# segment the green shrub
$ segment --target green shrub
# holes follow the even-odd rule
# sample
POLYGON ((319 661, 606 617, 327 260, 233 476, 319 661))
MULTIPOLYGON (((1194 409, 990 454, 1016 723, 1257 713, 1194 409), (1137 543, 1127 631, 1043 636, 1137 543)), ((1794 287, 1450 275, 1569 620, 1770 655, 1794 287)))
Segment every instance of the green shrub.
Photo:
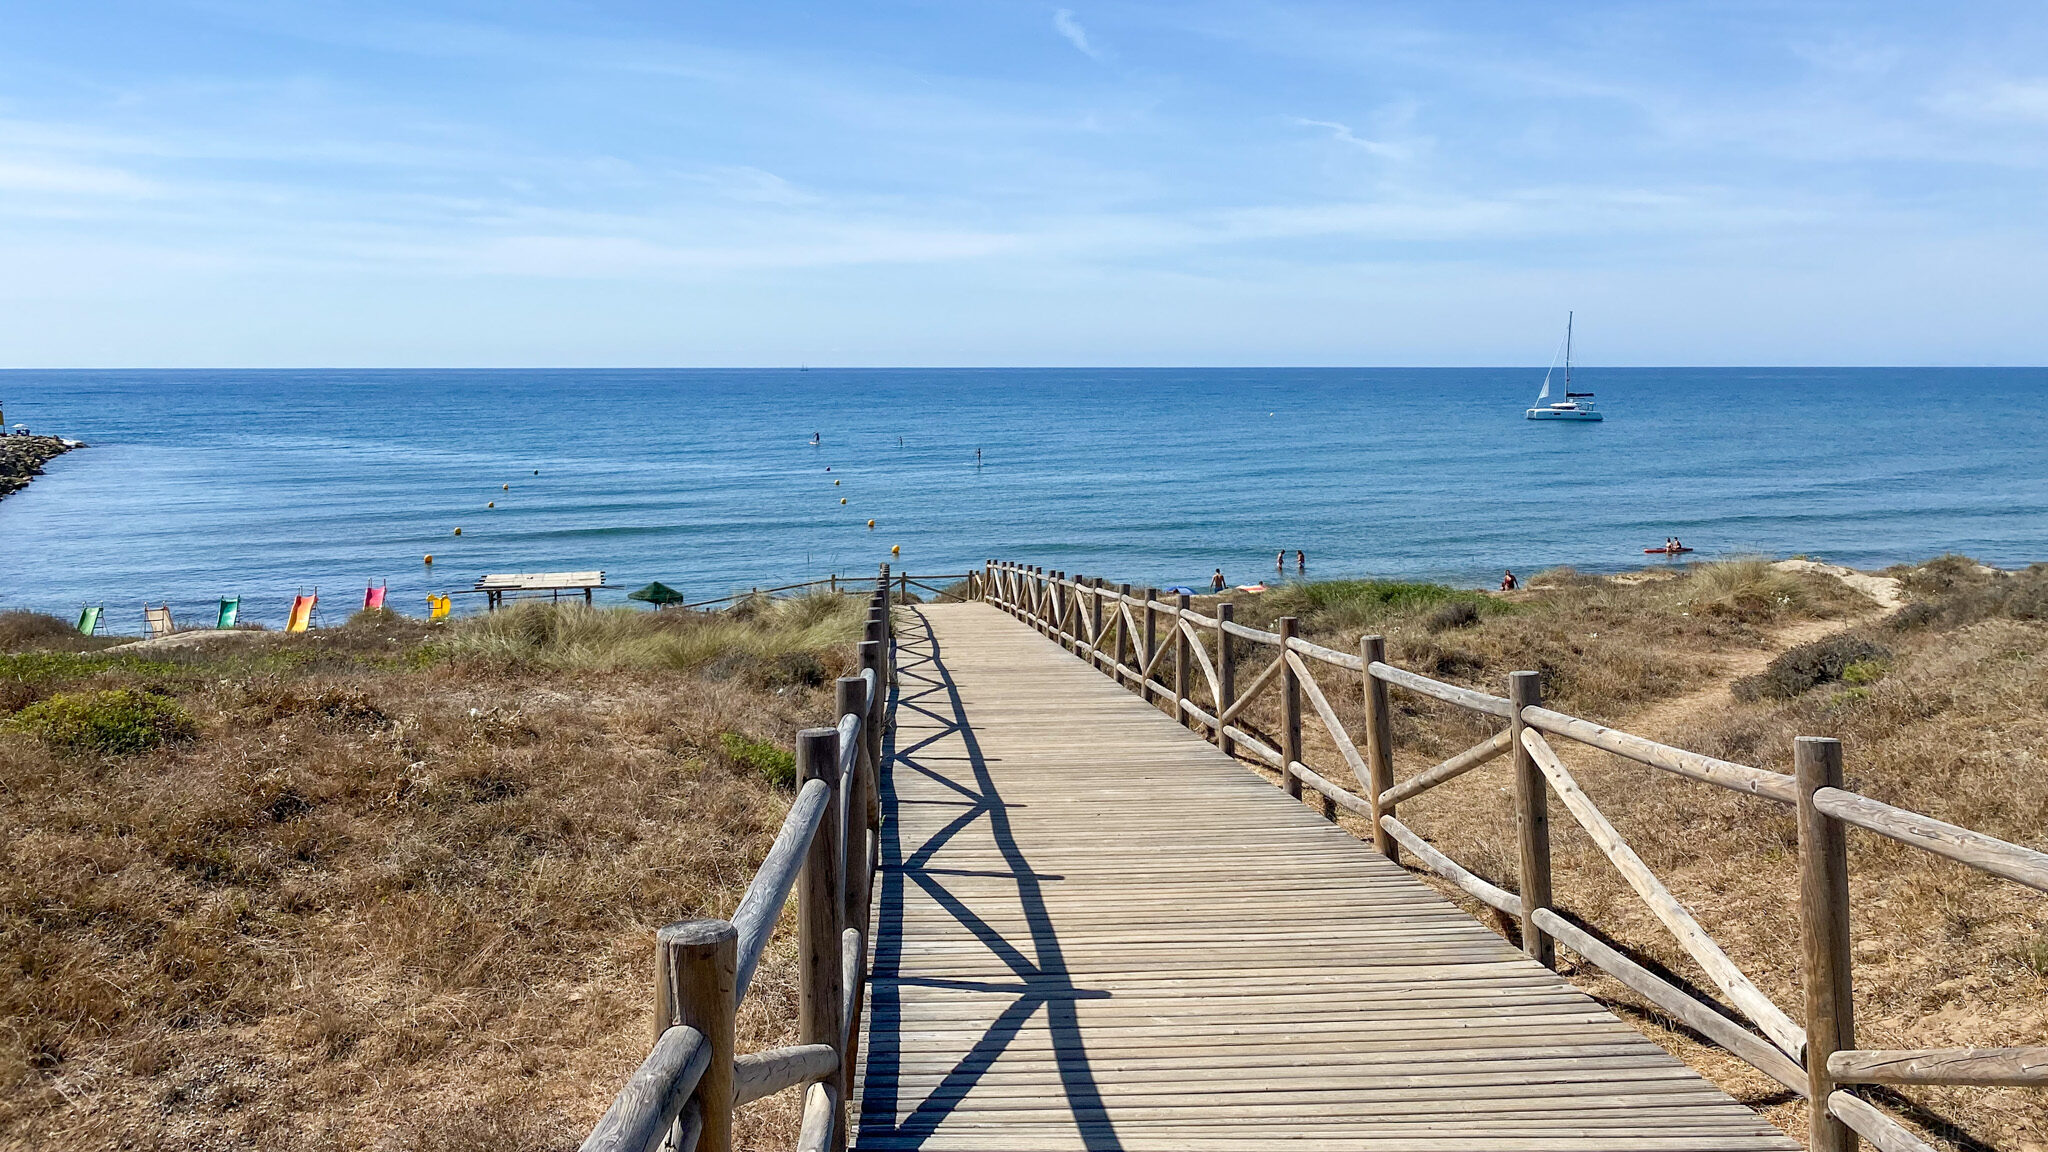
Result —
POLYGON ((1873 659, 1855 662, 1848 665, 1843 669, 1841 679, 1848 684, 1859 686, 1871 684, 1881 679, 1889 669, 1887 664, 1884 660, 1873 659))
POLYGON ((1851 669, 1856 669, 1860 679, 1851 683, 1867 683, 1881 676, 1892 657, 1890 650, 1862 636, 1842 634, 1790 649, 1773 659, 1763 672, 1737 681, 1733 686, 1734 695, 1740 700, 1753 701, 1765 698, 1790 700, 1821 684, 1846 680, 1851 669))
POLYGON ((1264 623, 1286 615, 1299 618, 1304 631, 1344 633, 1375 625, 1394 617, 1446 609, 1454 605, 1469 605, 1475 621, 1481 615, 1503 610, 1507 607, 1484 594, 1433 583, 1373 580, 1340 580, 1285 585, 1260 597, 1249 605, 1241 603, 1239 610, 1264 623))
POLYGON ((768 742, 750 738, 737 733, 728 732, 720 734, 720 745, 727 759, 737 767, 757 773, 778 787, 793 787, 796 782, 796 760, 793 752, 783 750, 768 742))
POLYGON ((131 689, 116 689, 95 692, 61 693, 25 707, 8 722, 8 727, 37 736, 52 747, 66 750, 121 755, 144 752, 165 743, 189 739, 197 734, 196 723, 173 699, 154 693, 131 689))

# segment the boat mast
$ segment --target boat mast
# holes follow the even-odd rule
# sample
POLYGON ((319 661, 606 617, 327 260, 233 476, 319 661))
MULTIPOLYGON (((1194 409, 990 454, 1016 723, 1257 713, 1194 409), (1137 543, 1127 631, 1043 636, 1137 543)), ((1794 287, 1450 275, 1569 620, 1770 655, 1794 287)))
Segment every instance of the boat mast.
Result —
POLYGON ((1569 398, 1571 388, 1571 346, 1573 317, 1574 313, 1568 310, 1568 323, 1565 362, 1565 390, 1569 398))

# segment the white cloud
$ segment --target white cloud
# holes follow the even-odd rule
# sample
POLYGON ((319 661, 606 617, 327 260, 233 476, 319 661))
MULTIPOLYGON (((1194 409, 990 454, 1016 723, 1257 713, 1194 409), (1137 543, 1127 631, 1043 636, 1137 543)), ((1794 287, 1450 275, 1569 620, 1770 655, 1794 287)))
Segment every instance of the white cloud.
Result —
POLYGON ((2040 120, 2048 120, 2048 79, 2008 80, 1971 89, 1950 91, 1936 98, 1936 106, 1946 112, 1976 118, 2040 120))
POLYGON ((1389 160, 1406 160, 1413 154, 1406 146, 1356 136, 1349 126, 1340 122, 1301 118, 1296 118, 1295 123, 1300 126, 1327 129, 1335 140, 1360 149, 1372 155, 1389 160))
POLYGON ((1092 44, 1085 29, 1079 24, 1071 10, 1063 8, 1054 12, 1053 25, 1056 31, 1082 53, 1094 59, 1101 60, 1103 56, 1102 52, 1092 44))

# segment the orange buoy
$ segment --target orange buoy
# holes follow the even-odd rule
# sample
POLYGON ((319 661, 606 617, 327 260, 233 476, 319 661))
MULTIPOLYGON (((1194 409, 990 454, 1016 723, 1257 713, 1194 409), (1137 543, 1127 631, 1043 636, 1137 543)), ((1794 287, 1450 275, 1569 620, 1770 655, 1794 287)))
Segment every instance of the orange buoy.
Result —
POLYGON ((876 526, 876 521, 870 518, 867 522, 867 528, 872 529, 876 526))
POLYGON ((423 563, 427 565, 432 565, 434 562, 434 558, 432 554, 425 554, 423 558, 423 563))
POLYGON ((487 508, 495 508, 495 501, 487 503, 487 508))
POLYGON ((892 546, 892 555, 899 555, 901 550, 899 545, 892 546))

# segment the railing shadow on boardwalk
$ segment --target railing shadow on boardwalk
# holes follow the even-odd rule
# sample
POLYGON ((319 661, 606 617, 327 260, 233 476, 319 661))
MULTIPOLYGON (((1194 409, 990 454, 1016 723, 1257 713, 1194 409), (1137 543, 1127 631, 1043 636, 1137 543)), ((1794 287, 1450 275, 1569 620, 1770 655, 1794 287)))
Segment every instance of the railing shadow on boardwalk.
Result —
POLYGON ((870 1038, 859 1125, 860 1141, 886 1140, 890 1147, 920 1147, 970 1091, 1043 1007, 1061 1089, 1085 1148, 1107 1152, 1123 1148, 1100 1094, 1081 1035, 1076 1002, 1109 997, 1109 992, 1074 986, 1040 884, 1061 878, 1034 872, 1013 835, 1009 815, 928 621, 919 613, 900 632, 895 731, 889 735, 879 787, 885 810, 898 810, 897 774, 914 772, 958 794, 965 811, 918 844, 905 844, 898 820, 884 822, 876 947, 871 977, 870 1038), (941 1080, 901 1119, 900 1040, 890 1034, 901 1022, 898 988, 905 984, 983 993, 1010 993, 1016 997, 941 1080), (1016 984, 901 976, 906 883, 914 885, 976 937, 1018 979, 1016 984), (930 861, 955 837, 983 820, 1007 867, 1000 875, 1015 881, 1019 906, 1029 930, 1031 955, 1026 955, 946 888, 947 875, 991 875, 932 867, 930 861), (975 780, 972 788, 920 762, 921 752, 958 737, 975 780), (913 744, 901 745, 906 719, 928 721, 937 730, 919 734, 913 744))

